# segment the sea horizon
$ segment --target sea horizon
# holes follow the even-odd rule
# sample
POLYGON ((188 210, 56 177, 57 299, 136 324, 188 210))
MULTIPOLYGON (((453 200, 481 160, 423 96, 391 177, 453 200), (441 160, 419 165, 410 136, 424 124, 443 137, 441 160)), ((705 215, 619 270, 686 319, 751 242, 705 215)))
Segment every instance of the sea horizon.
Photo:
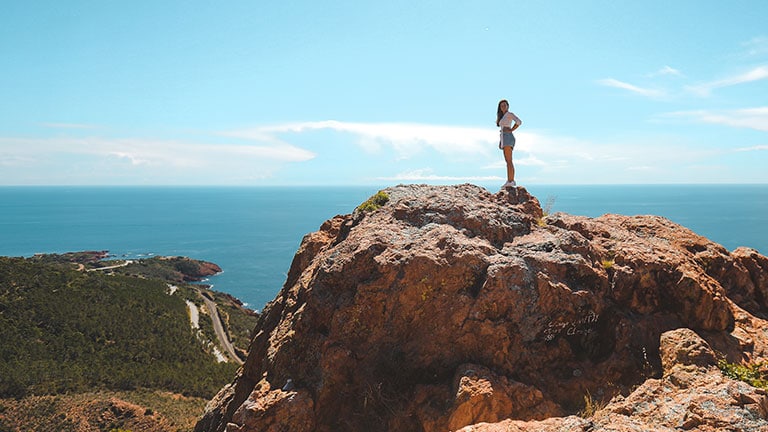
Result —
MULTIPOLYGON (((0 186, 0 256, 31 256, 38 253, 61 253, 88 250, 107 250, 114 258, 178 255, 217 263, 224 271, 208 281, 215 289, 233 295, 257 311, 273 299, 283 284, 292 259, 304 235, 317 230, 324 221, 338 214, 347 214, 371 195, 391 185, 337 186, 300 186, 282 185, 262 186, 78 185, 22 186, 0 186)), ((632 215, 649 214, 665 217, 731 250, 741 246, 753 248, 764 254, 768 251, 768 184, 691 184, 556 185, 552 184, 527 184, 523 186, 551 211, 594 217, 607 213, 632 215)), ((475 183, 493 193, 499 189, 500 183, 475 183)))

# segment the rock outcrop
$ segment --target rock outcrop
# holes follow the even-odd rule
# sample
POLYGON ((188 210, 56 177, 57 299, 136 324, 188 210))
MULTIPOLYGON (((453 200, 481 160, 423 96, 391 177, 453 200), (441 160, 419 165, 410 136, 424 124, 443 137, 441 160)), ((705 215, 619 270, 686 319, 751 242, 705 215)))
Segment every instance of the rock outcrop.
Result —
POLYGON ((722 247, 662 217, 605 215, 594 219, 564 214, 543 215, 538 201, 521 187, 493 193, 472 185, 446 187, 410 185, 387 188, 388 202, 377 210, 335 217, 304 238, 281 291, 260 316, 247 361, 234 380, 210 402, 195 431, 355 431, 676 430, 768 430, 766 397, 763 391, 724 376, 716 365, 718 358, 733 363, 755 363, 768 358, 768 258, 743 247, 730 253, 722 247))

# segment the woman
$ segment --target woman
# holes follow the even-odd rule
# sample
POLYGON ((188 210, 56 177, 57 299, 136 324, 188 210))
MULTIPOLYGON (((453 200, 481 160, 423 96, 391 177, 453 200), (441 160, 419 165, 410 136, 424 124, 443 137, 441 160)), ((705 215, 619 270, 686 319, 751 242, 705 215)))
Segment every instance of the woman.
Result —
POLYGON ((512 158, 512 153, 515 143, 515 138, 513 133, 523 122, 513 113, 509 111, 509 105, 507 100, 501 100, 498 105, 497 112, 497 118, 496 125, 500 127, 500 141, 499 146, 503 151, 507 169, 507 182, 501 187, 512 187, 516 186, 515 178, 515 171, 512 158))

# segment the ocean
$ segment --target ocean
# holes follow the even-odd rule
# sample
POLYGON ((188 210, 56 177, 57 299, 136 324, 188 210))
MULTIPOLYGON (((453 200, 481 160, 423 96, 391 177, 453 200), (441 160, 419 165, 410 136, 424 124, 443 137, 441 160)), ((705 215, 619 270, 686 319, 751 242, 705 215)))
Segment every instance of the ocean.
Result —
MULTIPOLYGON (((214 262, 225 271, 207 281, 216 289, 235 296, 254 309, 259 310, 276 295, 284 282, 292 259, 304 235, 317 230, 324 221, 338 214, 347 214, 381 188, 369 187, 0 187, 0 256, 30 256, 37 253, 59 253, 88 250, 107 250, 116 258, 137 258, 161 255, 179 255, 214 262)), ((768 185, 623 185, 599 186, 531 185, 526 188, 554 213, 558 211, 594 217, 607 213, 632 215, 649 214, 664 216, 732 250, 739 246, 751 247, 768 254, 768 185)), ((499 185, 482 185, 494 193, 499 185)))

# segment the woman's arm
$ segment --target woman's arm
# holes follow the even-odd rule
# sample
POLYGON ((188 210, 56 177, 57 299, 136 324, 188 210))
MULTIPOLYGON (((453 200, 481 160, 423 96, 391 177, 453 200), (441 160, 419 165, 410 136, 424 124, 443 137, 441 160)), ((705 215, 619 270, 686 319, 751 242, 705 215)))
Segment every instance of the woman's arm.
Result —
POLYGON ((504 132, 512 132, 516 130, 522 123, 522 122, 514 113, 510 112, 506 113, 511 116, 514 123, 511 127, 504 127, 504 132))

